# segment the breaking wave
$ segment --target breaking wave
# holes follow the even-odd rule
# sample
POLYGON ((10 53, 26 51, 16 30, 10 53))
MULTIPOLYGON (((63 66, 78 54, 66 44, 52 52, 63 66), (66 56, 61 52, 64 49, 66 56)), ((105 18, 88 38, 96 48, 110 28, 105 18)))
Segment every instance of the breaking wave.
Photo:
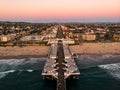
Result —
POLYGON ((115 63, 117 64, 111 64, 103 65, 99 65, 98 67, 103 69, 107 71, 105 72, 107 72, 115 78, 118 79, 120 79, 120 63, 115 63))
POLYGON ((45 64, 44 63, 46 59, 47 58, 31 58, 27 59, 0 59, 0 79, 6 76, 11 73, 13 73, 17 71, 18 72, 23 72, 24 71, 29 72, 33 72, 34 70, 38 70, 43 68, 43 65, 42 67, 41 63, 45 64))
POLYGON ((80 55, 78 56, 79 60, 87 59, 88 60, 104 60, 108 59, 112 60, 115 59, 119 59, 120 61, 120 55, 116 55, 109 54, 105 55, 80 55))
POLYGON ((31 69, 27 70, 29 72, 33 72, 35 70, 29 70, 31 69))
POLYGON ((7 74, 15 72, 15 70, 10 70, 8 71, 0 72, 0 79, 6 76, 7 74))
POLYGON ((78 56, 78 60, 77 61, 80 69, 88 68, 93 67, 95 67, 99 65, 102 65, 116 63, 120 63, 120 55, 114 55, 108 54, 110 55, 80 55, 78 56))
POLYGON ((13 73, 17 71, 20 72, 26 71, 29 72, 33 72, 34 70, 29 69, 27 70, 12 70, 0 72, 0 79, 4 77, 10 73, 13 73))

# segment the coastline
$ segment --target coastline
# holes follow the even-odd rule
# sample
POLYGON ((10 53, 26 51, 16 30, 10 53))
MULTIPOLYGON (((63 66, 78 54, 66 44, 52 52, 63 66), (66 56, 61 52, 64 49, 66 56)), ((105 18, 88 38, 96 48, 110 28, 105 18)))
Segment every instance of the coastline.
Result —
MULTIPOLYGON (((21 47, 17 46, 11 47, 13 46, 9 46, 5 47, 0 47, 0 59, 11 59, 16 58, 14 59, 30 58, 36 58, 47 57, 50 49, 50 46, 27 46, 21 47)), ((112 43, 83 43, 79 45, 77 45, 69 46, 72 53, 76 53, 78 55, 120 55, 120 42, 116 42, 112 43)))
POLYGON ((4 56, 0 57, 0 59, 6 59, 4 60, 11 59, 23 59, 34 58, 38 58, 47 57, 47 55, 20 55, 22 56, 18 55, 20 56, 4 56))

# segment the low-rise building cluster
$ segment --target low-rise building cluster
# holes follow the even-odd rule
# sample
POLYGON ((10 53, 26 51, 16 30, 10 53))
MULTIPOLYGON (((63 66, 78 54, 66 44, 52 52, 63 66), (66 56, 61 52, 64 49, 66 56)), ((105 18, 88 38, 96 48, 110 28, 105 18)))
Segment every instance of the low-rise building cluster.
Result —
MULTIPOLYGON (((23 43, 34 44, 32 43, 42 44, 42 43, 44 44, 49 42, 54 39, 56 39, 57 32, 58 28, 59 25, 55 24, 43 23, 45 24, 39 23, 34 23, 16 22, 0 22, 0 43, 4 44, 11 43, 16 44, 23 43)), ((120 24, 118 23, 113 23, 115 24, 109 23, 97 23, 87 24, 75 23, 69 24, 71 23, 65 24, 65 23, 60 25, 66 40, 73 40, 76 42, 74 43, 89 42, 93 41, 97 42, 116 41, 120 41, 120 24)), ((72 43, 74 42, 72 41, 71 41, 72 43)))
POLYGON ((86 42, 91 41, 103 42, 110 41, 120 41, 120 25, 119 23, 111 24, 104 24, 106 23, 102 24, 97 24, 99 23, 95 24, 96 23, 92 24, 80 24, 76 23, 78 24, 68 24, 62 25, 62 29, 64 34, 66 38, 71 38, 75 40, 77 44, 78 43, 82 42, 85 41, 83 42, 88 41, 86 42))
POLYGON ((53 39, 56 38, 57 30, 57 26, 50 24, 46 24, 48 23, 44 24, 33 23, 17 22, 0 22, 0 44, 1 42, 0 46, 2 44, 13 43, 17 43, 15 44, 20 43, 40 43, 49 41, 49 39, 53 39))

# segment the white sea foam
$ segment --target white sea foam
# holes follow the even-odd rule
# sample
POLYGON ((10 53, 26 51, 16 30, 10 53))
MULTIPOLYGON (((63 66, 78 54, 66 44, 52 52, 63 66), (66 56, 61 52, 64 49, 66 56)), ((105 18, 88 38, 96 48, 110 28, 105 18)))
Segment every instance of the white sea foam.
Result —
POLYGON ((8 71, 0 72, 0 79, 6 76, 7 74, 15 72, 15 70, 10 70, 8 71))
POLYGON ((16 70, 17 69, 21 69, 23 65, 24 66, 26 67, 27 65, 27 68, 31 68, 30 65, 39 64, 39 62, 44 61, 47 59, 45 58, 29 58, 27 59, 0 59, 0 71, 4 71, 12 69, 16 70))
POLYGON ((97 67, 104 69, 105 70, 111 75, 115 78, 120 79, 120 63, 115 63, 117 64, 110 64, 104 65, 100 65, 97 67))
POLYGON ((85 60, 83 59, 90 60, 100 60, 113 59, 120 59, 120 55, 113 55, 109 54, 107 55, 80 55, 79 58, 78 56, 79 60, 85 60))
POLYGON ((47 59, 45 58, 29 58, 27 59, 0 59, 0 79, 6 76, 7 74, 12 73, 15 71, 23 72, 21 71, 33 72, 34 69, 38 68, 39 70, 39 66, 35 66, 34 68, 34 64, 37 65, 35 64, 39 65, 39 62, 44 61, 47 59))
POLYGON ((35 70, 29 69, 25 70, 27 69, 24 69, 20 70, 16 70, 20 72, 26 71, 29 72, 33 72, 35 70))
POLYGON ((47 59, 45 58, 31 58, 27 59, 0 59, 0 64, 5 64, 14 65, 12 64, 16 65, 19 65, 25 63, 35 63, 39 61, 45 61, 47 59))
POLYGON ((28 69, 26 70, 12 70, 0 72, 0 79, 3 78, 10 73, 12 73, 16 71, 22 72, 25 71, 29 72, 33 72, 35 70, 28 69))
POLYGON ((24 61, 26 60, 24 59, 0 59, 0 65, 3 64, 7 64, 11 65, 15 64, 16 65, 20 64, 24 61))
POLYGON ((28 69, 27 71, 29 72, 33 72, 33 70, 28 69))

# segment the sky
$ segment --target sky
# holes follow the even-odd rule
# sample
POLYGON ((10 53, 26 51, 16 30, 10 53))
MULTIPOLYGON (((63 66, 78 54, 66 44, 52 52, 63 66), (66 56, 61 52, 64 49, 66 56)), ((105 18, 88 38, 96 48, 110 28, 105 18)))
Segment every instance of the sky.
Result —
POLYGON ((22 21, 39 22, 120 22, 120 0, 0 0, 0 20, 11 21, 22 21))

